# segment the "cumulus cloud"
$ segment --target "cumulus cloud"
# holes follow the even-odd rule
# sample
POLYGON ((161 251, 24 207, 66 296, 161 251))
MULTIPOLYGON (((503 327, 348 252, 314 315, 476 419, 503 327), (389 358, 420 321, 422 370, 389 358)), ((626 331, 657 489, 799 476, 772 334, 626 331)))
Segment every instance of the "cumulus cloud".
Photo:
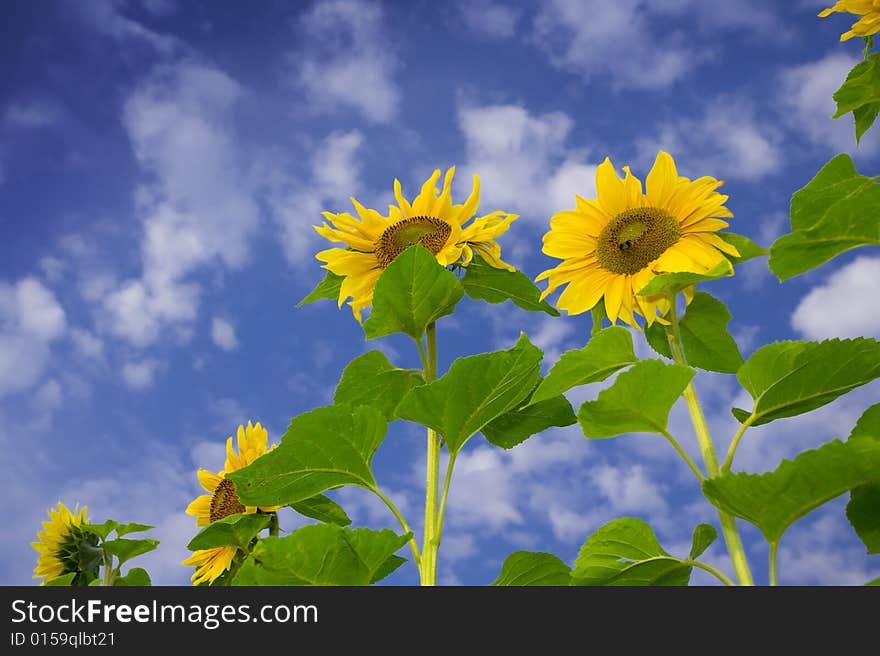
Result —
POLYGON ((495 0, 477 0, 475 1, 459 1, 457 6, 461 19, 468 30, 482 36, 495 39, 510 38, 515 34, 518 22, 522 13, 521 9, 495 0))
POLYGON ((0 396, 28 389, 40 380, 50 361, 50 344, 60 338, 66 331, 66 315, 52 292, 36 279, 28 277, 11 284, 0 281, 0 396))
POLYGON ((807 339, 816 340, 835 337, 849 337, 866 336, 880 338, 880 309, 877 304, 868 300, 876 297, 877 282, 880 278, 880 257, 860 256, 829 276, 826 282, 811 289, 800 302, 791 317, 791 326, 807 339))
POLYGON ((231 351, 238 347, 239 343, 236 335, 234 326, 228 321, 219 317, 215 317, 212 321, 211 334, 213 342, 220 348, 226 351, 231 351))
POLYGON ((297 83, 303 90, 303 96, 315 111, 333 113, 344 107, 356 110, 367 120, 380 123, 388 122, 396 116, 401 95, 392 77, 398 63, 391 45, 392 41, 383 24, 383 11, 380 5, 359 0, 332 0, 327 2, 318 3, 301 18, 300 30, 302 35, 301 49, 289 56, 294 69, 297 83))
POLYGON ((477 173, 481 180, 481 208, 491 207, 523 214, 523 220, 533 220, 545 227, 551 214, 564 208, 574 208, 576 194, 586 197, 595 196, 595 166, 587 162, 584 153, 566 144, 574 122, 565 113, 555 112, 535 116, 522 106, 505 104, 481 106, 464 106, 459 111, 459 126, 466 140, 467 162, 462 168, 466 175, 477 173))
POLYGON ((125 364, 122 369, 122 374, 124 382, 130 389, 139 390, 145 389, 149 387, 153 384, 154 378, 159 366, 159 361, 149 358, 140 361, 130 362, 125 364))

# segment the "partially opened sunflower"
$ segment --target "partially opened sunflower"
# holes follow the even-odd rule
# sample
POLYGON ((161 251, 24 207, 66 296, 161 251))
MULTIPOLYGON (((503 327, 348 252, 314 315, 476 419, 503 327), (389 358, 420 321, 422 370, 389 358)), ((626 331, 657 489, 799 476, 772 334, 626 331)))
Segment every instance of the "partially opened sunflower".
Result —
POLYGON ((849 31, 843 33, 840 37, 840 41, 845 41, 855 37, 863 37, 872 35, 880 31, 880 0, 838 0, 832 7, 824 9, 817 15, 823 18, 837 12, 845 12, 860 16, 859 20, 854 23, 849 31))
POLYGON ((322 212, 327 222, 314 229, 329 241, 345 243, 348 248, 332 248, 317 253, 316 258, 326 263, 323 267, 337 275, 344 276, 338 299, 339 308, 349 298, 354 315, 360 322, 362 310, 371 305, 376 282, 384 269, 408 247, 418 243, 435 255, 438 262, 445 266, 456 264, 467 267, 476 251, 490 266, 501 269, 515 270, 501 259, 501 248, 494 240, 506 231, 517 215, 498 210, 472 220, 479 204, 480 180, 475 174, 473 191, 463 204, 452 204, 451 185, 455 170, 452 166, 445 175, 442 192, 438 194, 436 185, 441 173, 439 169, 422 185, 420 193, 411 203, 403 196, 399 180, 394 179, 394 194, 398 205, 390 205, 387 217, 372 209, 366 208, 355 199, 351 198, 359 219, 347 213, 322 212))
MULTIPOLYGON (((34 578, 43 578, 39 585, 44 585, 49 581, 65 574, 77 573, 71 584, 87 583, 79 580, 80 576, 89 573, 82 570, 81 546, 84 541, 98 542, 82 530, 83 526, 89 524, 86 506, 81 509, 77 507, 72 511, 59 501, 56 508, 48 510, 49 520, 42 523, 43 531, 38 532, 38 541, 32 543, 32 547, 40 554, 34 572, 34 578)), ((97 575, 97 562, 95 564, 91 574, 97 575)))
POLYGON ((666 296, 641 296, 636 294, 658 274, 672 272, 706 273, 725 260, 725 253, 738 257, 738 250, 715 233, 729 224, 718 217, 733 217, 724 204, 728 197, 715 191, 723 182, 708 176, 693 180, 678 175, 673 158, 661 150, 647 178, 644 194, 641 182, 624 166, 625 177, 621 179, 608 158, 596 169, 597 199, 586 199, 576 196, 576 209, 552 215, 550 229, 543 237, 543 253, 562 260, 559 265, 540 274, 537 281, 548 279, 548 287, 542 294, 542 299, 559 287, 566 285, 557 302, 558 308, 577 314, 590 310, 603 298, 607 316, 613 323, 618 319, 636 327, 635 314, 643 315, 649 325, 656 320, 663 322, 671 304, 666 296))
MULTIPOLYGON (((226 450, 227 456, 223 470, 217 473, 202 469, 197 470, 198 481, 209 494, 197 497, 186 509, 186 513, 197 517, 197 526, 204 526, 234 514, 251 514, 258 511, 271 512, 278 510, 281 506, 254 507, 243 505, 240 501, 233 482, 226 478, 226 474, 248 466, 264 454, 274 449, 277 445, 268 448, 268 433, 259 422, 254 426, 250 421, 246 427, 239 425, 237 433, 237 453, 231 436, 227 439, 226 450)), ((181 564, 195 566, 196 570, 191 578, 194 585, 206 582, 210 584, 230 568, 238 550, 234 545, 196 551, 181 564)))

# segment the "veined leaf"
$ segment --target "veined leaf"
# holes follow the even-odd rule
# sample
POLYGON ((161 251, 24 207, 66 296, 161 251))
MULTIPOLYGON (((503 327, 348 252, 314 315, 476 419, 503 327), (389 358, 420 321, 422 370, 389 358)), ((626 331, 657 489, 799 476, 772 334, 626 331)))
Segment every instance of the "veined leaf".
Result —
POLYGON ((630 369, 620 374, 611 387, 600 392, 596 400, 585 402, 578 413, 578 418, 586 438, 606 438, 630 432, 648 432, 662 434, 666 432, 668 416, 672 406, 684 390, 695 373, 692 369, 676 364, 665 364, 658 360, 641 360, 630 369))
MULTIPOLYGON (((859 537, 865 545, 868 553, 875 554, 880 553, 880 483, 874 483, 857 487, 852 491, 846 510, 847 518, 859 537)), ((850 434, 849 439, 869 439, 880 440, 880 402, 868 408, 862 415, 850 434)))
POLYGON ((817 507, 858 486, 880 481, 880 441, 867 438, 857 438, 844 442, 835 440, 817 449, 801 453, 793 461, 783 460, 776 470, 762 474, 733 473, 728 471, 720 476, 705 480, 702 487, 705 496, 716 506, 757 526, 771 544, 777 543, 790 525, 817 507))
POLYGON ((154 539, 136 539, 118 538, 113 540, 105 541, 102 546, 105 551, 112 554, 118 558, 118 565, 121 565, 128 560, 144 553, 154 550, 159 545, 159 541, 154 539))
POLYGON ((522 334, 516 345, 511 349, 456 359, 446 374, 432 383, 412 389, 397 407, 398 417, 431 427, 444 437, 451 453, 457 452, 469 438, 495 419, 518 406, 534 388, 540 376, 540 363, 543 353, 522 334))
POLYGON ((735 233, 727 232, 720 232, 716 234, 723 240, 737 248, 738 252, 740 253, 739 257, 725 254, 732 264, 736 265, 754 258, 762 256, 769 255, 770 251, 760 246, 746 236, 735 233))
POLYGON ((336 275, 328 270, 323 280, 317 284, 315 288, 294 307, 298 308, 318 300, 325 299, 337 300, 338 299, 341 286, 344 276, 336 275))
POLYGON ((732 262, 725 258, 720 261, 715 267, 703 274, 688 272, 676 272, 656 275, 647 285, 637 291, 638 295, 647 296, 665 293, 675 294, 689 286, 701 282, 705 282, 735 275, 732 262))
POLYGON ((505 560, 498 578, 490 585, 495 586, 569 586, 571 576, 571 568, 557 557, 548 553, 519 551, 510 554, 505 560))
POLYGON ((354 359, 345 367, 335 393, 334 403, 347 403, 353 406, 367 405, 380 410, 387 421, 396 419, 395 408, 410 389, 425 383, 419 374, 398 368, 391 364, 387 357, 379 351, 371 351, 354 359))
POLYGON ((638 358, 634 355, 632 337, 628 329, 618 326, 603 329, 591 338, 585 347, 563 353, 546 377, 541 381, 531 398, 530 402, 535 403, 555 397, 577 386, 604 380, 621 369, 637 362, 638 358))
POLYGON ((419 244, 415 244, 396 257, 381 274, 375 286, 372 309, 369 318, 364 322, 363 327, 367 338, 371 339, 398 332, 405 333, 417 341, 422 338, 428 325, 445 315, 451 314, 464 293, 463 288, 456 275, 441 265, 431 253, 419 244))
POLYGON ((647 523, 638 518, 621 518, 604 525, 591 535, 581 549, 571 575, 572 585, 675 586, 686 586, 689 582, 692 566, 684 564, 681 560, 670 555, 660 545, 653 531, 647 523))
POLYGON ((118 578, 113 582, 113 586, 117 587, 130 586, 137 586, 142 587, 147 586, 151 586, 151 580, 147 571, 142 568, 136 567, 131 569, 130 569, 126 575, 118 578))
POLYGON ((785 280, 817 267, 840 253, 860 246, 880 244, 880 221, 870 218, 880 216, 880 190, 874 179, 859 175, 849 155, 840 154, 828 162, 807 185, 791 197, 791 233, 780 237, 771 247, 769 266, 780 280, 785 280))
POLYGON ((530 311, 541 311, 553 316, 559 316, 559 312, 548 303, 540 300, 540 289, 525 275, 519 271, 511 271, 495 268, 486 263, 479 255, 475 255, 471 262, 466 268, 466 272, 461 281, 465 293, 472 299, 486 301, 490 303, 501 303, 509 299, 513 301, 517 306, 530 311))
MULTIPOLYGON (((873 339, 858 338, 847 340, 832 339, 821 342, 788 341, 768 344, 755 351, 737 373, 737 378, 755 401, 751 415, 755 418, 752 425, 760 425, 776 419, 798 415, 822 406, 853 389, 872 381, 880 375, 880 343, 873 339)), ((740 421, 745 421, 743 411, 733 412, 740 421)))
MULTIPOLYGON (((701 369, 724 373, 736 373, 743 363, 737 344, 726 328, 732 316, 724 304, 706 292, 696 292, 680 322, 680 333, 688 364, 701 369)), ((665 328, 657 322, 645 329, 646 338, 654 350, 668 358, 672 358, 665 328)))
POLYGON ((305 516, 322 522, 335 524, 339 526, 347 526, 351 524, 351 520, 343 508, 338 504, 329 498, 323 495, 316 495, 316 496, 289 504, 295 511, 305 516))
POLYGON ((405 560, 393 554, 410 540, 411 534, 400 536, 389 530, 376 531, 364 528, 348 529, 329 524, 318 524, 300 528, 283 537, 271 537, 260 540, 233 580, 233 585, 290 586, 364 586, 376 581, 380 573, 386 575, 393 571, 390 565, 398 565, 405 560))
POLYGON ((77 572, 69 572, 69 573, 47 580, 44 585, 47 587, 67 587, 72 586, 74 578, 77 576, 77 572))
POLYGON ((187 548, 192 551, 228 546, 234 546, 246 551, 250 543, 261 531, 269 526, 271 515, 266 513, 253 513, 251 514, 235 514, 215 521, 204 527, 188 544, 187 548))
POLYGON ((371 460, 386 434, 387 424, 379 411, 368 406, 353 407, 346 404, 336 404, 315 409, 293 419, 279 447, 265 454, 248 467, 226 474, 235 483, 238 496, 243 504, 257 506, 286 505, 310 498, 327 490, 346 485, 354 485, 375 489, 376 483, 371 470, 371 460))
POLYGON ((560 395, 532 404, 530 403, 501 415, 484 426, 481 431, 488 441, 497 446, 507 449, 511 448, 521 443, 528 438, 551 427, 563 427, 575 424, 577 420, 570 403, 564 396, 560 395))
POLYGON ((880 53, 874 53, 854 66, 841 87, 832 95, 837 104, 837 110, 833 117, 838 118, 850 112, 854 113, 856 121, 856 136, 857 142, 865 131, 869 128, 877 114, 877 110, 880 105, 880 53))
POLYGON ((712 525, 706 524, 699 524, 694 530, 692 538, 692 547, 689 556, 689 560, 696 560, 718 537, 717 531, 712 525))

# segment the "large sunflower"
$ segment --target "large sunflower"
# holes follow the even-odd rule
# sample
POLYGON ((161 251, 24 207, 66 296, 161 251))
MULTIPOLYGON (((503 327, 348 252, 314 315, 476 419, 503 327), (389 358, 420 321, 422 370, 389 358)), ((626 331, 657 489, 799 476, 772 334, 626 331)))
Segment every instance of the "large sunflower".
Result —
POLYGON ((72 513, 63 503, 58 502, 58 509, 52 508, 48 511, 49 521, 42 522, 43 531, 38 532, 39 541, 32 543, 33 548, 40 554, 34 572, 34 578, 43 578, 40 585, 60 576, 73 572, 81 573, 82 565, 80 547, 84 540, 90 540, 81 527, 90 523, 86 515, 87 508, 78 509, 76 506, 72 513))
POLYGON ((394 194, 398 205, 390 205, 388 216, 364 207, 356 199, 350 198, 361 220, 347 213, 322 212, 331 225, 314 226, 317 233, 331 241, 345 243, 349 248, 332 248, 317 253, 316 258, 326 263, 323 267, 337 275, 344 276, 338 299, 339 308, 349 298, 354 315, 360 322, 362 309, 371 305, 375 284, 384 268, 409 246, 418 243, 434 254, 438 262, 445 266, 457 264, 467 267, 476 251, 494 268, 515 270, 501 260, 500 246, 493 240, 505 232, 517 216, 500 210, 475 219, 469 225, 464 226, 475 215, 479 201, 480 184, 479 177, 475 175, 473 190, 465 202, 459 205, 452 204, 451 186, 456 167, 451 167, 445 175, 442 193, 438 194, 436 185, 441 173, 439 169, 424 183, 419 194, 411 203, 404 198, 399 180, 394 180, 394 194))
MULTIPOLYGON (((210 494, 198 496, 186 509, 186 513, 197 517, 197 526, 206 526, 212 522, 234 514, 251 514, 257 511, 272 512, 278 510, 281 506, 252 507, 243 505, 237 496, 234 483, 225 477, 227 473, 241 469, 249 465, 262 455, 274 449, 277 445, 268 448, 268 433, 259 422, 254 426, 249 420, 246 428, 240 425, 237 432, 238 453, 233 446, 233 440, 231 436, 227 439, 225 469, 217 473, 202 469, 197 470, 198 479, 203 487, 210 494)), ((183 564, 197 567, 191 579, 195 585, 205 582, 211 583, 231 566, 238 547, 227 546, 195 551, 183 564)))
POLYGON ((880 0, 838 0, 835 5, 820 12, 818 16, 824 18, 835 12, 856 14, 861 17, 852 25, 851 29, 840 36, 840 41, 845 41, 855 37, 864 37, 877 33, 880 29, 880 0))
POLYGON ((669 300, 664 296, 640 296, 636 294, 658 273, 687 271, 701 273, 709 271, 725 259, 724 253, 739 256, 738 250, 714 233, 729 224, 716 217, 733 217, 724 204, 728 197, 714 191, 723 183, 709 176, 692 181, 678 175, 673 158, 661 150, 647 178, 645 194, 639 180, 624 166, 625 178, 621 180, 608 157, 596 170, 597 199, 586 200, 576 195, 576 209, 555 214, 550 221, 551 230, 543 236, 543 253, 564 260, 558 266, 540 274, 536 280, 549 279, 548 287, 542 294, 542 299, 562 285, 567 285, 556 305, 573 315, 592 309, 603 296, 608 317, 613 323, 618 319, 637 327, 633 314, 642 314, 650 325, 669 311, 669 300))

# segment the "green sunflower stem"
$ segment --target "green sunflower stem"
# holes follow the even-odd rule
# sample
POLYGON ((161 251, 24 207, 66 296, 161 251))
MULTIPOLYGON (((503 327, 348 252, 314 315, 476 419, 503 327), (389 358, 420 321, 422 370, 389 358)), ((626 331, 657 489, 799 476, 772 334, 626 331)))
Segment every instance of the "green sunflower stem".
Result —
MULTIPOLYGON (((436 586, 436 562, 439 545, 439 536, 438 515, 439 476, 440 468, 440 439, 436 432, 428 427, 427 432, 426 500, 425 510, 424 535, 421 562, 421 585, 426 586, 436 586)), ((437 371, 436 327, 433 322, 427 326, 426 333, 427 351, 424 372, 425 382, 429 383, 436 379, 437 371)))
POLYGON ((272 512, 270 518, 268 529, 269 529, 269 535, 272 537, 277 537, 279 534, 279 524, 277 514, 276 512, 272 512))
POLYGON ((113 568, 113 556, 105 549, 103 549, 103 565, 104 569, 103 582, 103 587, 108 587, 112 586, 115 578, 113 568))
MULTIPOLYGON (((721 471, 705 418, 693 384, 689 382, 682 395, 685 400, 695 431, 709 478, 720 475, 721 471)), ((728 513, 718 509, 723 534, 740 585, 755 585, 752 576, 734 517, 728 513)), ((674 360, 681 365, 688 366, 682 343, 676 305, 676 295, 669 295, 670 305, 669 316, 670 324, 666 329, 667 337, 674 360)))

